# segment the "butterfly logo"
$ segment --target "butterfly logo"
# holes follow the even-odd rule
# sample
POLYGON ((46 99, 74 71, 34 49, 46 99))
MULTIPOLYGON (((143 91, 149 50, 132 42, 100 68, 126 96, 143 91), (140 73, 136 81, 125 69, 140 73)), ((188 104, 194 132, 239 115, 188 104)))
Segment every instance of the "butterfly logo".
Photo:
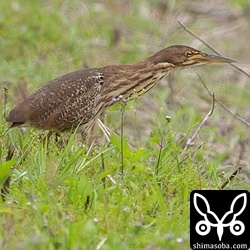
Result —
POLYGON ((194 206, 196 210, 204 219, 203 219, 196 223, 195 229, 198 234, 202 236, 208 235, 212 227, 217 228, 217 234, 220 242, 221 242, 225 227, 229 227, 230 231, 233 235, 238 236, 242 234, 245 230, 245 226, 242 221, 236 219, 243 212, 246 207, 247 203, 247 197, 246 193, 240 194, 234 198, 230 206, 230 210, 225 213, 220 220, 214 212, 210 210, 210 206, 206 198, 202 194, 195 193, 193 200, 194 206), (241 208, 237 211, 236 204, 240 204, 240 199, 243 199, 243 204, 241 208), (229 222, 225 223, 225 220, 232 218, 229 222), (198 203, 199 202, 200 206, 203 202, 203 206, 199 208, 198 203), (203 210, 205 206, 205 211, 203 210))

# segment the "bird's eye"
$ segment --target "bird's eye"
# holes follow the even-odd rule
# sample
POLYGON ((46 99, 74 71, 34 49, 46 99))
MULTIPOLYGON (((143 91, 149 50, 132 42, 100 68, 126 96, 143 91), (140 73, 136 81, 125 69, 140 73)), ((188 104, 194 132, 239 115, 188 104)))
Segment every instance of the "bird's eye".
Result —
POLYGON ((192 56, 192 52, 188 51, 187 50, 185 54, 187 56, 185 57, 189 57, 192 56))

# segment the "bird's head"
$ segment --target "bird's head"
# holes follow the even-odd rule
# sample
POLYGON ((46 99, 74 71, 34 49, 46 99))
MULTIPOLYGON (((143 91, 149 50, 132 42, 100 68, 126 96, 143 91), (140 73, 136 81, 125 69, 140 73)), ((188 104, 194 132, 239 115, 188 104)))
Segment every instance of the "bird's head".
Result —
POLYGON ((182 68, 204 64, 217 63, 231 63, 236 61, 234 60, 215 55, 211 55, 200 51, 191 47, 180 45, 175 45, 166 48, 158 52, 149 58, 155 64, 163 65, 167 63, 172 65, 174 69, 178 68, 182 68))

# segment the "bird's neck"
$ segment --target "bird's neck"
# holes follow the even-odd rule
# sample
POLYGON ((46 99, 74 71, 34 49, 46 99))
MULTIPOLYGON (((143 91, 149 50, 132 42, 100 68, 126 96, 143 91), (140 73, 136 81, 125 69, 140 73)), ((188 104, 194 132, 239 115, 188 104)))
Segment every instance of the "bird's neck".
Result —
POLYGON ((160 80, 167 74, 169 74, 174 68, 173 64, 165 63, 155 65, 153 61, 149 58, 143 61, 128 65, 107 66, 102 69, 104 76, 107 80, 106 84, 110 85, 110 87, 106 88, 108 95, 114 98, 121 96, 126 99, 131 99, 146 92, 150 89, 160 80))

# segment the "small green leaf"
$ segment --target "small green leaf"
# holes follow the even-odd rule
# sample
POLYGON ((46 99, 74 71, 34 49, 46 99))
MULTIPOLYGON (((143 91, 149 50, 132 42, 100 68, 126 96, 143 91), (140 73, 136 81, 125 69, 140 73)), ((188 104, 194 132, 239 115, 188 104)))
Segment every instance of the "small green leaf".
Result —
POLYGON ((1 164, 0 165, 0 185, 1 187, 9 176, 11 171, 11 168, 14 164, 16 160, 17 159, 12 159, 12 160, 5 162, 1 164))
MULTIPOLYGON (((117 135, 113 134, 111 134, 110 139, 111 143, 121 152, 121 137, 117 135)), ((129 155, 131 151, 130 146, 128 144, 128 139, 124 137, 123 140, 123 153, 125 157, 129 157, 129 155)))
POLYGON ((107 176, 114 173, 116 170, 114 169, 108 169, 101 173, 100 177, 99 175, 99 180, 101 180, 107 176))
POLYGON ((133 156, 133 160, 136 160, 144 162, 150 158, 154 153, 154 151, 150 151, 146 149, 140 149, 136 151, 133 156))
POLYGON ((121 141, 119 136, 113 133, 112 133, 110 137, 110 140, 113 145, 118 149, 121 150, 121 141))

